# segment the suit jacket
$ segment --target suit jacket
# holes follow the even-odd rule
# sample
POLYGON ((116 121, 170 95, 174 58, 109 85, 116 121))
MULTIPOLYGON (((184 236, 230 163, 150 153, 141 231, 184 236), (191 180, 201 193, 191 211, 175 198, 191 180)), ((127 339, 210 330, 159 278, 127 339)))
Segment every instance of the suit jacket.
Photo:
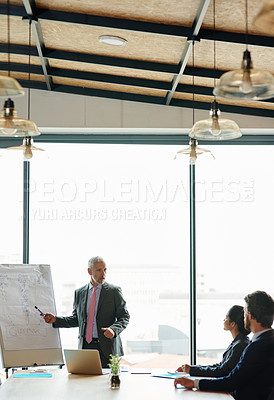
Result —
POLYGON ((234 399, 241 400, 270 400, 274 385, 274 330, 269 330, 271 331, 264 332, 248 345, 243 352, 239 362, 231 372, 225 377, 207 380, 203 379, 199 381, 199 388, 202 390, 216 391, 233 392, 234 399))
MULTIPOLYGON (((109 358, 109 354, 120 355, 120 356, 124 354, 121 340, 119 334, 125 329, 128 324, 130 316, 127 310, 126 303, 122 294, 121 288, 105 282, 102 286, 98 304, 98 307, 96 317, 98 336, 102 351, 107 358, 109 358), (110 327, 115 333, 114 338, 110 339, 106 338, 103 331, 100 329, 103 327, 110 327)), ((56 317, 56 321, 52 327, 59 328, 63 327, 67 328, 74 327, 79 327, 78 344, 78 348, 82 349, 86 332, 87 316, 87 305, 88 289, 89 285, 88 284, 74 291, 75 292, 72 315, 67 317, 56 317)))
POLYGON ((206 366, 198 365, 191 366, 190 371, 190 376, 197 376, 218 377, 225 376, 229 374, 231 370, 235 367, 238 362, 243 351, 250 341, 248 337, 242 333, 239 333, 231 343, 223 354, 223 358, 221 362, 211 365, 206 366))

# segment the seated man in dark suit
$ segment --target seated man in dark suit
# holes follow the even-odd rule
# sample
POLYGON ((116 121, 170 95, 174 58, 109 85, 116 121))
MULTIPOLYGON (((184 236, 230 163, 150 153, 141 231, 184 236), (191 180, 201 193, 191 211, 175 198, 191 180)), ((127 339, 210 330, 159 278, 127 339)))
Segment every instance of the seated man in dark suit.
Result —
POLYGON ((180 384, 190 389, 195 388, 207 391, 233 392, 234 398, 238 400, 271 400, 274 386, 274 331, 271 327, 273 323, 274 311, 274 302, 271 296, 261 291, 257 291, 246 296, 245 299, 246 304, 245 311, 245 326, 254 334, 250 343, 244 350, 238 363, 232 371, 226 376, 215 379, 197 379, 193 380, 185 377, 176 378, 174 382, 175 387, 180 384))

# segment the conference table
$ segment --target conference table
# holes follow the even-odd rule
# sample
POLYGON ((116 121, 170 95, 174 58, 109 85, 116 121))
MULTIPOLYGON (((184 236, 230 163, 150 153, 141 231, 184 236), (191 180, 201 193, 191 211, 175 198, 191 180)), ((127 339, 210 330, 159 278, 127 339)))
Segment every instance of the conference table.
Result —
MULTIPOLYGON (((15 378, 12 374, 0 387, 0 399, 17 400, 53 400, 57 399, 74 400, 85 400, 91 396, 93 400, 146 400, 156 398, 160 400, 232 400, 233 398, 229 393, 206 392, 195 390, 188 390, 182 387, 175 389, 174 384, 174 380, 155 376, 144 373, 121 372, 121 384, 119 389, 111 389, 109 375, 87 375, 69 374, 66 369, 53 368, 49 370, 53 377, 33 377, 15 378)), ((163 370, 157 370, 160 374, 163 370)), ((19 372, 24 374, 24 371, 19 372)))

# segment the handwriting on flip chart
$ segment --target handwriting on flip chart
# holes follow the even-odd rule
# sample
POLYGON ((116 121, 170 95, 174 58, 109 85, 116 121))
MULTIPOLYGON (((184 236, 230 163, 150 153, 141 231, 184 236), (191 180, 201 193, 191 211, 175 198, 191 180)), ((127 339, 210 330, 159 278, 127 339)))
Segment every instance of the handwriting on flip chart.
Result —
POLYGON ((56 348, 60 348, 60 342, 59 335, 55 329, 44 321, 34 307, 35 304, 40 304, 42 309, 56 313, 55 307, 54 296, 51 278, 50 269, 49 265, 24 265, 0 264, 0 324, 3 342, 5 350, 39 349, 56 348))
POLYGON ((46 327, 39 326, 39 325, 26 326, 24 325, 20 326, 16 325, 18 326, 7 326, 6 329, 7 336, 11 338, 15 337, 17 338, 23 336, 37 336, 37 335, 45 338, 47 334, 47 332, 46 327))

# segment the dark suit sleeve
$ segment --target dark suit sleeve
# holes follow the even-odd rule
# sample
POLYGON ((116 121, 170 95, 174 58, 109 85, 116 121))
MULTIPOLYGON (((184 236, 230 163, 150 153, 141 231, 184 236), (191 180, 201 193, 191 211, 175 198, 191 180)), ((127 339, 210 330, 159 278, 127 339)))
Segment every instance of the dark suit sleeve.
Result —
POLYGON ((54 328, 65 328, 78 327, 79 325, 77 310, 79 306, 78 294, 75 290, 73 308, 72 315, 67 317, 61 317, 57 316, 56 318, 56 322, 53 324, 52 324, 54 328))
POLYGON ((219 363, 207 366, 197 365, 191 366, 190 371, 190 375, 193 376, 216 377, 220 377, 228 375, 237 364, 245 347, 247 346, 248 342, 247 338, 242 339, 244 340, 240 340, 235 343, 232 342, 231 344, 225 352, 222 361, 219 363))
POLYGON ((117 337, 127 326, 128 325, 130 316, 126 306, 126 303, 123 297, 122 292, 120 287, 116 287, 115 294, 114 292, 115 312, 116 321, 109 327, 115 332, 115 336, 117 337))
POLYGON ((248 386, 253 380, 256 381, 258 375, 258 371, 264 371, 266 365, 264 357, 261 353, 257 351, 257 343, 253 343, 246 347, 241 357, 239 362, 229 375, 221 378, 211 379, 201 379, 199 382, 199 388, 202 390, 232 392, 236 389, 240 387, 248 386))

